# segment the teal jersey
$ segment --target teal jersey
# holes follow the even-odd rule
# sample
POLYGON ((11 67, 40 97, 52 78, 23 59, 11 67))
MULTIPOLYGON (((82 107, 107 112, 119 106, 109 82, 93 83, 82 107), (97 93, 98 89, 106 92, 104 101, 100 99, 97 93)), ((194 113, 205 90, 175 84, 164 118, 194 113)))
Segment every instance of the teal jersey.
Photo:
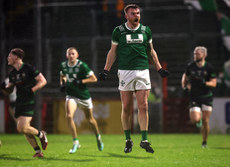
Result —
POLYGON ((118 69, 123 70, 140 70, 149 69, 149 65, 148 58, 147 50, 149 49, 149 43, 152 42, 152 33, 149 27, 141 24, 140 23, 136 30, 132 30, 127 28, 126 24, 123 24, 115 28, 112 34, 112 43, 118 45, 117 49, 118 69))
POLYGON ((61 63, 61 67, 60 74, 66 76, 67 80, 66 85, 66 94, 81 99, 85 100, 90 98, 91 97, 88 89, 86 84, 77 85, 73 82, 75 78, 76 79, 82 79, 80 80, 87 78, 93 74, 93 72, 88 66, 88 65, 80 60, 77 60, 77 62, 75 65, 71 66, 68 65, 68 61, 65 61, 61 63))

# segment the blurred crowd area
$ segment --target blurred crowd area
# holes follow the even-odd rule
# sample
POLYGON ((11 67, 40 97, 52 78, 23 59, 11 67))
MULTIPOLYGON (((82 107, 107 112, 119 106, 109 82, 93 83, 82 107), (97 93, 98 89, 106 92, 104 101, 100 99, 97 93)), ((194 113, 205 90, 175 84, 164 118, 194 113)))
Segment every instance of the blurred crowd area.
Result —
MULTIPOLYGON (((123 0, 77 0, 73 1, 69 0, 37 0, 33 1, 27 0, 4 0, 0 2, 1 14, 1 80, 7 75, 7 62, 5 58, 11 48, 20 47, 24 49, 26 53, 25 61, 35 64, 44 74, 48 81, 48 85, 43 91, 48 94, 56 92, 58 96, 59 78, 59 66, 61 61, 65 60, 65 49, 71 46, 75 46, 79 51, 81 59, 89 64, 96 74, 103 69, 107 53, 110 47, 111 34, 114 28, 125 21, 123 10, 125 5, 135 1, 123 0)), ((166 63, 168 69, 171 73, 167 83, 167 89, 169 97, 179 97, 183 95, 180 85, 181 76, 187 64, 192 60, 194 46, 201 45, 208 47, 208 55, 207 60, 213 64, 219 77, 218 88, 216 92, 216 96, 227 96, 225 89, 230 85, 224 80, 229 79, 228 65, 224 65, 228 60, 230 56, 229 49, 224 44, 222 32, 221 21, 222 15, 228 16, 230 12, 229 7, 225 4, 223 0, 216 2, 218 6, 218 11, 208 10, 198 10, 186 0, 136 0, 135 2, 143 9, 141 15, 142 23, 149 26, 153 33, 153 43, 159 57, 160 61, 166 63)), ((118 86, 116 73, 117 69, 115 64, 110 73, 110 79, 103 83, 98 83, 90 85, 92 92, 101 94, 110 91, 117 95, 116 87, 118 86)))

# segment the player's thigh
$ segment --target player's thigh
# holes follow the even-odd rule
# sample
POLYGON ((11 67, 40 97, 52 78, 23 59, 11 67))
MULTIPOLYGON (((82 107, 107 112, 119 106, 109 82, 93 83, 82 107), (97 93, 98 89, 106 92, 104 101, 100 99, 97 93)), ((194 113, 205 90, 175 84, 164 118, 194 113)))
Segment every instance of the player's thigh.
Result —
POLYGON ((195 122, 200 120, 201 118, 201 108, 196 106, 194 106, 190 108, 189 111, 190 118, 192 121, 196 121, 195 122))
POLYGON ((87 119, 93 119, 94 118, 93 115, 93 109, 91 108, 81 107, 81 108, 83 111, 87 119))
POLYGON ((30 126, 30 123, 32 119, 32 117, 23 116, 19 116, 17 119, 17 126, 18 128, 22 128, 30 126))
POLYGON ((67 98, 66 100, 65 107, 67 116, 69 116, 73 117, 74 113, 75 112, 77 108, 77 104, 75 100, 71 98, 67 98))
POLYGON ((125 110, 130 110, 132 108, 133 104, 134 96, 132 91, 120 91, 120 93, 122 104, 122 108, 125 110))
POLYGON ((203 116, 202 114, 204 120, 209 120, 211 115, 211 111, 206 111, 208 110, 202 112, 203 116))
POLYGON ((141 106, 146 106, 147 108, 148 102, 148 98, 150 90, 138 90, 135 92, 138 106, 138 108, 141 106))

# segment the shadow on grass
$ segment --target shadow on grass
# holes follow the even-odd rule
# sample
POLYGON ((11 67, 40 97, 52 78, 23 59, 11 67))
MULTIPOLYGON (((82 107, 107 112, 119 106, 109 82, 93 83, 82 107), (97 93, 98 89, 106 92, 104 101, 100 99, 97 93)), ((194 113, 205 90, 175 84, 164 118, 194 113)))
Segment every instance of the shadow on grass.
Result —
POLYGON ((91 162, 95 160, 89 159, 84 159, 78 160, 74 159, 76 160, 70 159, 62 159, 58 158, 46 157, 41 158, 25 159, 14 157, 12 157, 6 154, 2 154, 1 156, 0 154, 0 160, 7 160, 22 161, 31 161, 39 159, 40 160, 53 161, 51 160, 56 161, 62 161, 77 162, 91 162))
POLYGON ((149 157, 135 156, 130 155, 126 154, 125 155, 112 153, 108 153, 109 157, 123 158, 127 158, 140 159, 151 159, 154 157, 149 157))
POLYGON ((6 154, 2 154, 1 156, 0 154, 0 161, 1 159, 4 160, 9 160, 22 161, 30 161, 33 159, 25 159, 14 157, 10 157, 10 156, 6 154))
POLYGON ((226 150, 230 150, 230 147, 209 147, 207 148, 214 149, 226 150))

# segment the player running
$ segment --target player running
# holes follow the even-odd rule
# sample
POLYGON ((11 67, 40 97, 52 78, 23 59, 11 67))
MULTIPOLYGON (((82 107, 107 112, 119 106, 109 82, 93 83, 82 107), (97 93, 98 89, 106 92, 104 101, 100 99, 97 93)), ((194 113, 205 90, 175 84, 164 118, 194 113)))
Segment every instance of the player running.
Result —
POLYGON ((80 146, 79 139, 78 141, 76 127, 73 119, 75 111, 77 110, 77 107, 81 107, 84 112, 87 119, 91 125, 96 136, 97 145, 99 150, 102 151, 104 147, 98 127, 97 123, 93 115, 93 105, 91 97, 86 84, 91 83, 97 82, 97 79, 92 70, 88 66, 87 64, 78 59, 79 55, 78 50, 74 47, 69 47, 66 52, 67 61, 61 62, 60 79, 61 91, 66 93, 66 101, 65 105, 66 115, 68 126, 71 132, 73 140, 73 146, 68 153, 75 153, 80 146))
POLYGON ((183 89, 188 89, 190 93, 190 118, 193 124, 194 123, 199 123, 201 119, 202 121, 202 128, 201 130, 203 139, 202 146, 204 148, 206 147, 209 130, 209 121, 212 110, 212 106, 213 98, 212 88, 216 87, 217 82, 216 75, 215 71, 213 66, 204 59, 207 57, 207 48, 202 46, 199 46, 194 49, 194 61, 188 65, 182 77, 181 83, 183 89))
POLYGON ((8 56, 8 65, 15 67, 9 74, 9 84, 2 83, 1 88, 4 92, 10 94, 16 85, 16 96, 17 94, 15 109, 15 116, 17 124, 17 128, 18 132, 24 134, 26 138, 35 151, 36 152, 33 157, 42 157, 44 156, 36 140, 35 136, 39 137, 43 150, 47 149, 48 142, 45 131, 40 131, 30 125, 32 118, 34 114, 35 101, 34 96, 37 91, 38 90, 45 86, 47 82, 43 75, 31 65, 23 62, 24 55, 25 55, 23 50, 19 48, 16 48, 11 50, 8 56))

